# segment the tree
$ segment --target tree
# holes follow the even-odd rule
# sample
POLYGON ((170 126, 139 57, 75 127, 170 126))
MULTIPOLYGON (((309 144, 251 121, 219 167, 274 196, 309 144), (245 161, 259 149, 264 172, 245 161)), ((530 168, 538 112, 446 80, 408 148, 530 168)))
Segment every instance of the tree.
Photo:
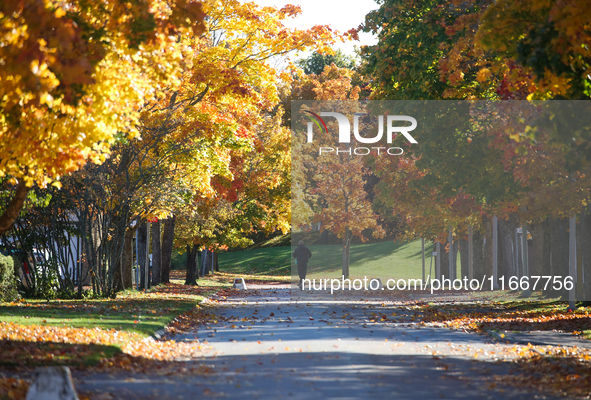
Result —
POLYGON ((365 73, 373 78, 372 89, 372 99, 399 99, 403 100, 441 99, 449 84, 440 79, 438 68, 439 60, 445 53, 445 48, 453 42, 445 34, 445 26, 457 18, 458 10, 448 6, 448 2, 443 0, 384 0, 378 9, 369 13, 366 17, 362 30, 366 32, 371 32, 378 35, 379 42, 373 46, 363 46, 361 54, 364 64, 365 73))
MULTIPOLYGON (((584 0, 548 2, 547 1, 505 1, 495 2, 485 11, 475 37, 476 43, 486 51, 495 53, 498 64, 518 64, 530 77, 533 84, 527 96, 532 99, 562 99, 587 100, 591 98, 591 82, 588 77, 591 66, 591 50, 588 45, 591 40, 591 35, 588 25, 591 16, 589 8, 584 0)), ((591 163, 591 128, 582 121, 577 126, 573 115, 557 119, 557 125, 567 123, 568 129, 556 129, 550 132, 549 144, 560 146, 567 155, 567 167, 570 173, 591 163)), ((508 76, 508 84, 515 85, 520 76, 508 76)), ((536 131, 531 131, 529 136, 536 137, 536 131)), ((581 118, 582 113, 575 118, 581 118)))
POLYGON ((259 8, 254 4, 227 0, 209 10, 208 30, 194 55, 191 68, 185 75, 185 84, 176 97, 181 100, 192 93, 200 93, 199 100, 189 112, 173 116, 186 120, 181 129, 195 129, 193 123, 188 123, 191 115, 205 137, 215 138, 214 154, 220 162, 214 164, 210 158, 200 158, 192 163, 203 163, 191 176, 193 180, 190 199, 173 212, 177 217, 176 246, 196 245, 213 249, 229 246, 243 246, 251 242, 246 236, 253 230, 288 231, 290 215, 289 131, 281 126, 283 111, 279 104, 279 87, 292 78, 287 72, 279 72, 269 65, 270 58, 286 55, 291 52, 310 48, 326 52, 335 37, 326 27, 315 27, 309 30, 293 30, 285 28, 284 21, 300 12, 298 7, 289 6, 279 9, 268 7, 259 8), (216 175, 203 179, 198 175, 211 171, 212 164, 222 167, 216 175))
MULTIPOLYGON (((409 148, 403 161, 385 158, 376 160, 376 173, 381 180, 376 189, 378 200, 388 205, 405 220, 407 239, 418 235, 447 243, 449 225, 457 232, 466 232, 469 224, 482 231, 492 215, 514 221, 510 214, 516 210, 514 202, 523 189, 503 162, 515 142, 494 125, 494 116, 508 117, 503 112, 486 103, 430 103, 412 102, 398 105, 407 113, 421 118, 420 146, 413 149, 409 148)), ((475 38, 480 18, 491 2, 447 2, 424 0, 394 0, 384 2, 380 9, 367 16, 365 30, 379 31, 380 41, 376 46, 365 49, 366 69, 376 77, 372 94, 373 99, 436 100, 446 98, 473 99, 496 99, 504 95, 499 89, 504 82, 503 77, 491 73, 494 57, 477 46, 475 38)), ((465 236, 460 233, 458 239, 462 240, 465 236)))
POLYGON ((591 95, 591 85, 587 76, 591 63, 591 51, 587 45, 591 40, 588 24, 591 17, 591 11, 584 0, 566 1, 511 1, 505 0, 494 2, 487 8, 481 19, 476 36, 476 41, 485 50, 494 52, 501 62, 505 59, 512 59, 525 68, 533 75, 536 85, 532 98, 555 98, 588 99, 591 95))
POLYGON ((189 30, 196 34, 204 30, 202 3, 183 0, 169 3, 166 7, 156 1, 145 1, 135 5, 114 1, 105 5, 78 1, 64 3, 35 0, 2 2, 0 6, 0 59, 2 63, 0 74, 0 137, 0 177, 8 177, 16 186, 16 193, 0 218, 0 233, 9 230, 22 207, 28 190, 36 183, 42 187, 51 184, 58 186, 60 177, 81 168, 86 161, 101 162, 105 160, 118 133, 137 136, 138 105, 151 98, 161 89, 178 81, 184 43, 177 40, 177 36, 189 30), (161 65, 167 65, 165 72, 161 65))
MULTIPOLYGON (((362 162, 358 158, 344 155, 337 157, 319 157, 310 143, 305 143, 302 135, 296 135, 292 141, 292 221, 299 229, 306 229, 311 222, 321 222, 321 231, 330 230, 343 240, 342 272, 345 277, 349 276, 349 257, 352 238, 356 236, 365 242, 364 229, 374 229, 375 237, 382 237, 384 232, 377 222, 377 215, 373 212, 364 187, 366 180, 365 169, 362 162)), ((315 74, 297 75, 291 84, 289 98, 293 100, 312 100, 343 101, 342 104, 348 104, 347 113, 352 114, 358 111, 357 102, 348 100, 357 100, 361 91, 360 87, 354 84, 354 79, 362 80, 359 74, 349 69, 332 64, 323 66, 321 73, 315 74)), ((304 110, 312 109, 321 102, 299 102, 292 105, 289 120, 295 115, 301 117, 304 110)), ((315 138, 315 144, 331 146, 335 145, 334 138, 327 132, 319 132, 315 138)), ((300 133, 301 120, 291 121, 292 128, 295 132, 300 133)), ((328 122, 335 132, 333 122, 328 122)), ((313 56, 309 61, 316 62, 313 56)))
POLYGON ((373 237, 382 237, 384 232, 377 222, 377 216, 373 211, 370 203, 367 199, 367 193, 364 189, 364 168, 363 163, 359 157, 347 155, 341 155, 319 160, 315 179, 317 183, 317 188, 314 193, 320 195, 325 203, 325 207, 315 216, 314 220, 322 222, 321 230, 328 229, 334 233, 343 240, 343 252, 342 273, 345 278, 349 278, 349 267, 351 240, 355 235, 363 241, 367 240, 362 232, 366 229, 373 229, 373 237))
POLYGON ((295 63, 303 70, 306 75, 321 75, 325 68, 334 64, 336 67, 351 70, 355 69, 356 63, 354 58, 343 53, 338 49, 332 54, 321 54, 316 52, 307 58, 299 60, 295 63))

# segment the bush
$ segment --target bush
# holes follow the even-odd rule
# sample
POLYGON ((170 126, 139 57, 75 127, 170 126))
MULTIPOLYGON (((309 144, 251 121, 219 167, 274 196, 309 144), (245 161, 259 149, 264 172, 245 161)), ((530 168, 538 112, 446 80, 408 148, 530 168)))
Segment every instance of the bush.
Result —
POLYGON ((14 262, 12 257, 0 254, 0 301, 13 301, 19 297, 18 293, 16 289, 16 284, 14 270, 14 262))

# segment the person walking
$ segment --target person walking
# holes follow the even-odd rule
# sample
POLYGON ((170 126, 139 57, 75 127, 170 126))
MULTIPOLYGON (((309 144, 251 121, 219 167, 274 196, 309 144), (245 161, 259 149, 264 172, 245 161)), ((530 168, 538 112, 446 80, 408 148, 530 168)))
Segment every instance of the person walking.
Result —
POLYGON ((299 286, 303 289, 303 282, 305 278, 307 271, 307 267, 308 261, 312 256, 311 251, 305 246, 304 241, 300 240, 298 243, 298 247, 293 251, 293 256, 296 260, 296 263, 298 268, 298 272, 300 280, 299 286))

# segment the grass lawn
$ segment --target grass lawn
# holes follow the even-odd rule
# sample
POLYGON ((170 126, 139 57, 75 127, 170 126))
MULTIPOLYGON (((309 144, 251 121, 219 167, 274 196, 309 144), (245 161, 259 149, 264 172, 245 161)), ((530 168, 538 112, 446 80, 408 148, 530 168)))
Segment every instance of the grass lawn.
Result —
POLYGON ((44 300, 29 300, 13 303, 0 303, 0 321, 9 322, 25 325, 37 325, 60 326, 76 328, 98 328, 106 330, 113 329, 137 334, 143 337, 149 336, 165 326, 178 315, 191 309, 202 300, 203 296, 185 294, 177 298, 171 292, 166 293, 164 286, 151 289, 147 296, 137 291, 129 290, 119 294, 116 300, 106 299, 78 300, 56 300, 48 302, 44 300))
MULTIPOLYGON (((473 303, 430 304, 424 310, 426 320, 444 322, 449 326, 458 328, 515 332, 530 331, 554 331, 571 333, 586 339, 591 339, 591 307, 578 303, 575 312, 567 312, 568 302, 554 298, 545 298, 540 291, 533 293, 529 299, 505 300, 499 298, 481 303, 482 309, 475 308, 473 303)), ((494 292, 483 292, 483 295, 490 294, 494 292)))
POLYGON ((230 252, 224 252, 219 254, 218 259, 220 271, 235 274, 262 275, 291 276, 290 260, 291 254, 291 248, 287 246, 272 247, 230 252))
POLYGON ((179 315, 193 311, 206 296, 229 285, 214 280, 202 279, 199 286, 185 286, 176 282, 151 288, 147 294, 134 290, 127 290, 118 294, 116 299, 57 300, 49 301, 28 299, 10 303, 0 303, 0 353, 11 356, 2 357, 0 365, 93 365, 101 359, 109 358, 120 352, 122 347, 131 342, 140 341, 168 325, 179 315))
MULTIPOLYGON (((387 242, 364 244, 356 244, 351 246, 350 255, 350 278, 376 277, 383 279, 396 278, 394 279, 422 278, 421 240, 403 243, 387 242)), ((309 263, 309 278, 339 278, 342 273, 342 245, 317 245, 310 246, 313 256, 309 263)), ((425 244, 426 258, 426 275, 429 275, 429 267, 432 244, 425 244)))
MULTIPOLYGON (((351 246, 350 273, 351 278, 371 277, 405 279, 422 277, 421 244, 420 240, 403 243, 386 242, 363 244, 355 244, 351 246)), ((291 256, 292 247, 279 247, 263 248, 234 252, 220 253, 219 258, 220 270, 226 272, 237 274, 262 275, 276 275, 287 276, 291 275, 291 268, 295 266, 294 260, 291 256)), ((310 245, 313 256, 308 266, 308 278, 337 278, 341 277, 342 261, 342 245, 310 245)), ((425 243, 426 258, 426 274, 429 274, 430 255, 433 247, 431 243, 425 243)), ((460 264, 458 260, 458 274, 460 264)), ((434 265, 432 274, 434 276, 434 265)))
MULTIPOLYGON (((518 312, 522 312, 526 314, 547 316, 549 315, 564 314, 569 302, 552 299, 548 299, 544 300, 533 301, 511 302, 506 304, 518 312)), ((584 322, 581 324, 577 324, 576 321, 571 321, 567 319, 558 327, 551 326, 550 328, 563 330, 569 332, 580 331, 580 336, 591 341, 591 321, 584 322), (568 326, 570 321, 572 325, 568 326)), ((575 314, 586 312, 588 315, 591 311, 591 307, 587 306, 583 306, 583 303, 577 303, 577 309, 575 314)), ((568 312, 566 315, 569 316, 568 312)))

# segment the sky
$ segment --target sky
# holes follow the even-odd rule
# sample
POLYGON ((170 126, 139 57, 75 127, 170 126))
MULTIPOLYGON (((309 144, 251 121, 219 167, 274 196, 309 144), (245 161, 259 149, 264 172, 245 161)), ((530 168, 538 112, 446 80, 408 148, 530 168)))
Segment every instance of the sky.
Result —
MULTIPOLYGON (((287 4, 299 5, 303 11, 301 15, 295 19, 289 21, 285 24, 291 28, 308 29, 315 25, 329 25, 340 32, 345 32, 352 28, 357 28, 360 24, 364 22, 365 15, 369 12, 378 8, 377 3, 373 0, 290 0, 252 0, 256 3, 262 6, 270 6, 281 7, 287 4)), ((347 54, 354 55, 354 46, 369 45, 377 43, 377 38, 370 34, 361 32, 359 35, 360 41, 355 41, 337 44, 335 47, 347 54)))

